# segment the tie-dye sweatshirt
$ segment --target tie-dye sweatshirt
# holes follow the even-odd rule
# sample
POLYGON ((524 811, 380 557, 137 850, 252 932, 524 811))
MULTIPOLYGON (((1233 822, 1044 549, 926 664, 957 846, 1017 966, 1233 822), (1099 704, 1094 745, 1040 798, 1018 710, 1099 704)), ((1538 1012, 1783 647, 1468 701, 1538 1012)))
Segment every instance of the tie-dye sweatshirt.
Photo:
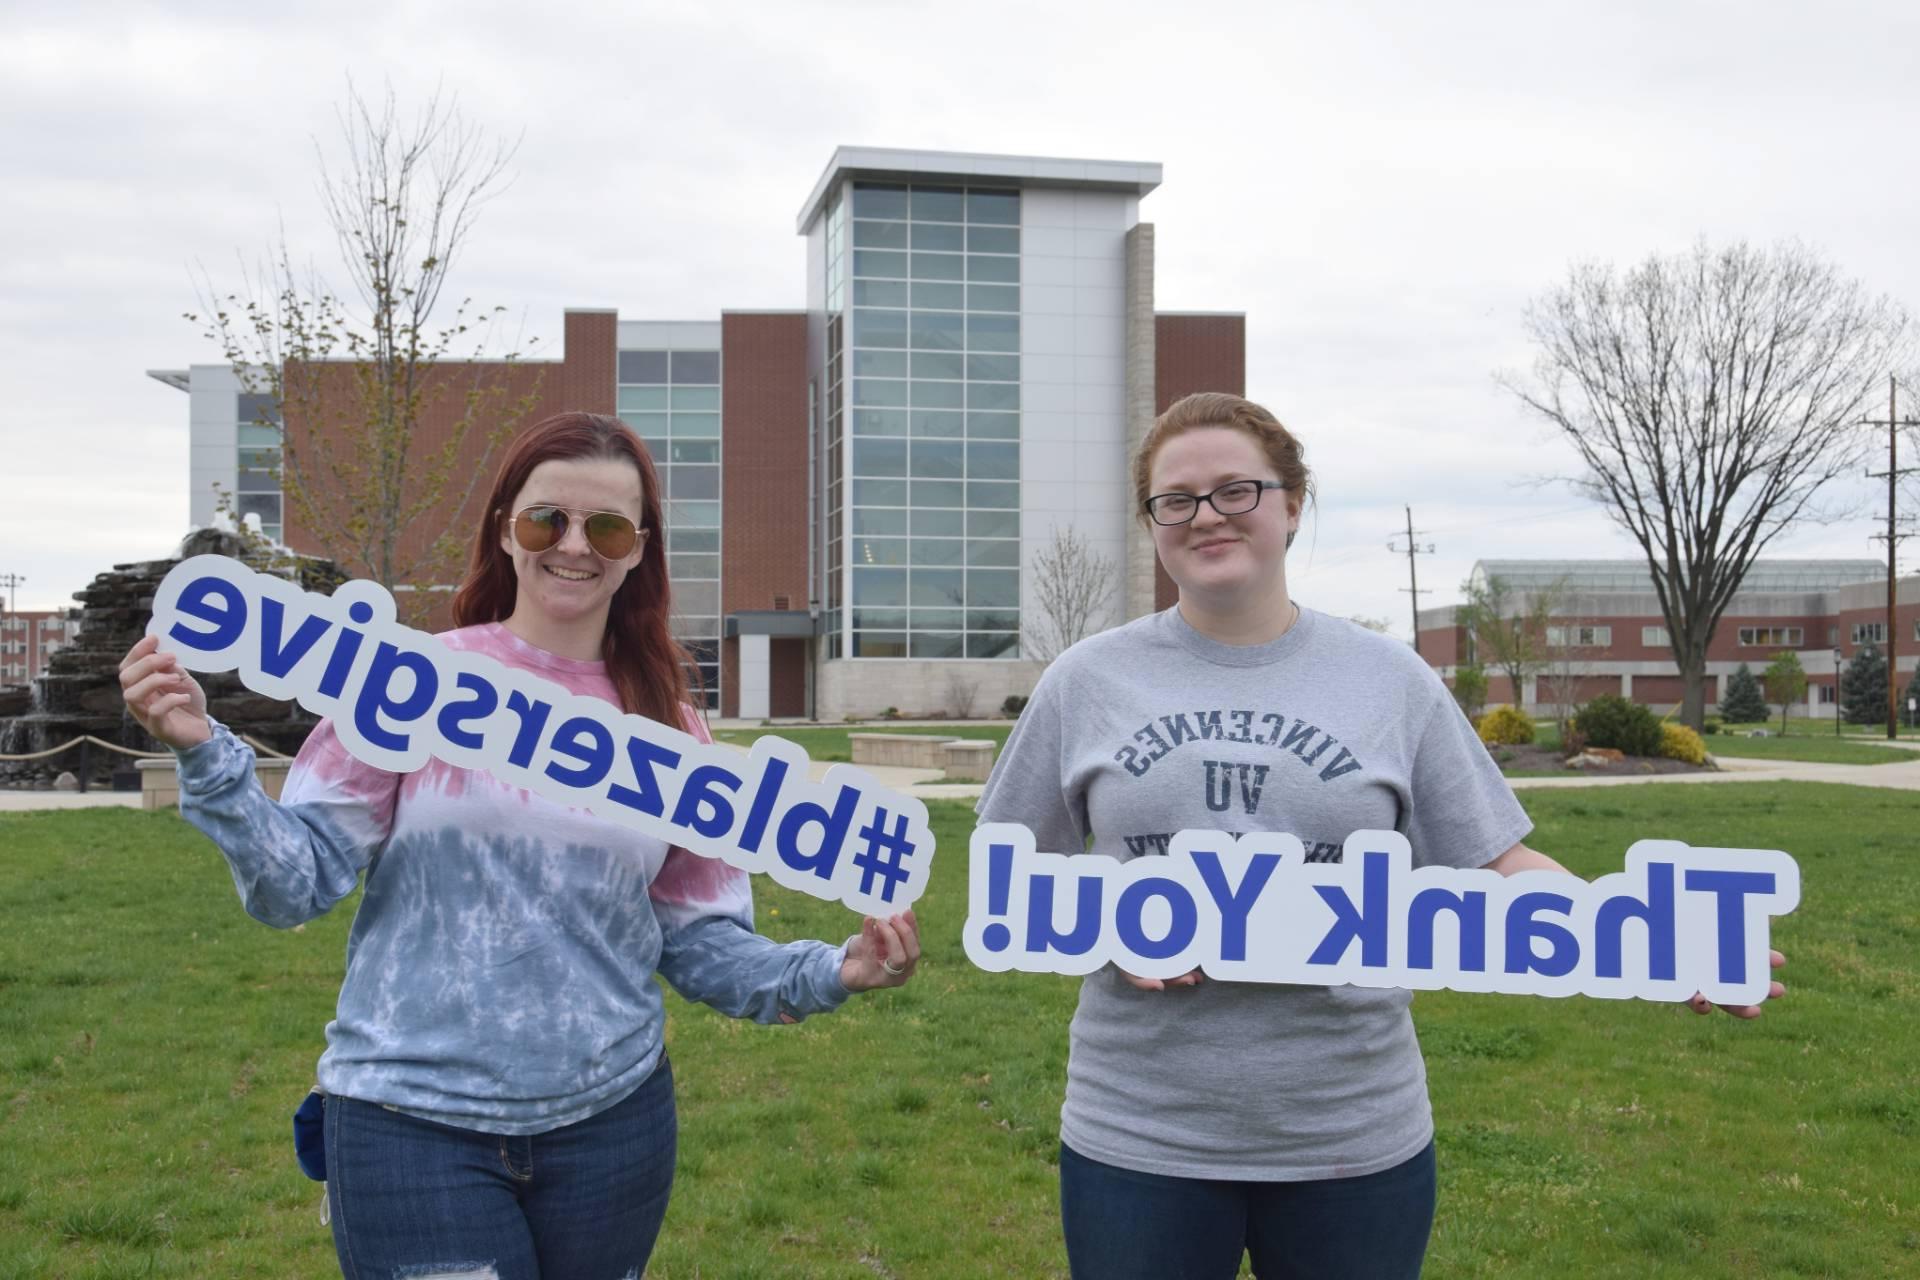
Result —
MULTIPOLYGON (((252 751, 217 724, 212 740, 180 754, 181 812, 220 846, 249 915, 283 929, 320 916, 352 891, 364 870, 365 888, 347 945, 346 976, 317 1075, 322 1088, 456 1126, 511 1135, 540 1133, 584 1119, 622 1100, 652 1073, 663 1051, 664 1009, 656 971, 688 999, 762 1022, 793 1020, 838 1006, 849 994, 838 978, 843 949, 810 940, 779 945, 753 932, 748 874, 607 820, 438 760, 409 775, 381 771, 353 759, 324 720, 301 748, 277 803, 255 781, 252 751)), ((603 663, 562 658, 526 643, 496 623, 441 634, 449 648, 477 652, 618 705, 603 663)), ((685 731, 710 741, 700 717, 687 710, 685 731)))

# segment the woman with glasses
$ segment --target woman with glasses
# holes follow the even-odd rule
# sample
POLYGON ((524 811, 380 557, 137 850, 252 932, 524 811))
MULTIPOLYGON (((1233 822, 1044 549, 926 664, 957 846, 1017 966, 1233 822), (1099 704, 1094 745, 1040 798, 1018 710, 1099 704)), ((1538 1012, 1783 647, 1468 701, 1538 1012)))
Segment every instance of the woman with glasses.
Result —
MULTIPOLYGON (((1138 510, 1180 595, 1176 606, 1082 641, 1046 669, 976 808, 982 821, 1026 824, 1042 851, 1100 853, 1121 859, 1162 854, 1180 829, 1291 832, 1312 861, 1336 861, 1355 829, 1394 829, 1407 836, 1417 865, 1489 866, 1504 873, 1559 865, 1520 843, 1532 826, 1445 686, 1407 645, 1294 603, 1284 563, 1312 485, 1297 441, 1266 409, 1232 394, 1196 394, 1171 405, 1146 435, 1132 472, 1138 510)), ((1407 991, 1207 981, 1199 971, 1162 982, 1108 968, 1085 978, 1071 1032, 1060 1154, 1062 1218, 1072 1275, 1083 1280, 1234 1277, 1247 1252, 1259 1277, 1413 1277, 1420 1271, 1435 1206, 1433 1127, 1407 991)))
MULTIPOLYGON (((755 933, 745 872, 441 760, 401 776, 354 761, 324 720, 306 740, 277 803, 255 781, 252 752, 208 717, 200 687, 149 637, 133 648, 121 670, 126 702, 142 726, 178 753, 182 812, 220 845, 248 913, 281 928, 321 915, 366 879, 348 946, 346 976, 320 1065, 330 1217, 340 1265, 347 1278, 469 1274, 521 1278, 636 1275, 644 1269, 669 1199, 677 1129, 657 972, 685 996, 733 1016, 786 1024, 838 1006, 850 992, 905 983, 920 954, 913 914, 869 920, 843 947, 808 941, 777 945, 755 933)), ((570 412, 536 424, 513 441, 487 500, 445 645, 475 652, 711 741, 684 687, 688 658, 671 636, 660 492, 652 462, 633 432, 614 418, 570 412)))

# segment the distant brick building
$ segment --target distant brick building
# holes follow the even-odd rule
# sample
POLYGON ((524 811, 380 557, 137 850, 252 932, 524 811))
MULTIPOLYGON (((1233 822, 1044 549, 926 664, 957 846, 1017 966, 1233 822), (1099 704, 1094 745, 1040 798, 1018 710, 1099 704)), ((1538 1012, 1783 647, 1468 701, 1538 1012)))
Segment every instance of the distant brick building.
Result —
POLYGON ((0 686, 29 684, 45 671, 48 657, 70 642, 76 623, 70 610, 7 612, 0 609, 0 686))
MULTIPOLYGON (((1872 560, 1760 560, 1754 565, 1725 612, 1709 646, 1705 695, 1709 708, 1718 702, 1725 678, 1744 661, 1757 676, 1782 650, 1795 651, 1810 683, 1801 714, 1817 717, 1836 714, 1838 672, 1867 643, 1886 651, 1886 564, 1872 560)), ((1663 713, 1680 703, 1684 692, 1650 574, 1641 560, 1483 560, 1475 564, 1470 582, 1499 577, 1516 596, 1515 609, 1523 612, 1532 594, 1562 583, 1566 593, 1550 636, 1567 656, 1579 701, 1604 693, 1624 695, 1663 713)), ((1460 605, 1420 610, 1420 653, 1450 682, 1459 665, 1471 661, 1467 631, 1456 621, 1460 605)), ((1920 652, 1920 576, 1898 583, 1895 648, 1900 688, 1905 689, 1920 652)), ((1539 711, 1545 701, 1539 679, 1529 679, 1517 698, 1508 678, 1487 663, 1488 704, 1515 703, 1539 711)))
MULTIPOLYGON (((695 650, 722 714, 761 717, 953 709, 962 695, 983 713, 1032 688, 1040 670, 1021 645, 1036 606, 1030 565, 1059 529, 1072 529, 1114 565, 1110 622, 1165 606, 1173 594, 1134 515, 1127 477, 1130 452, 1160 409, 1193 390, 1245 392, 1245 317, 1238 314, 1154 311, 1154 225, 1139 220, 1140 202, 1160 184, 1160 165, 841 147, 833 156, 795 221, 805 246, 807 308, 794 311, 723 311, 717 320, 630 320, 611 310, 568 310, 562 359, 517 363, 508 374, 516 390, 539 389, 530 421, 566 409, 618 414, 646 440, 663 472, 677 634, 695 650)), ((217 490, 298 551, 321 548, 284 505, 276 467, 282 428, 224 365, 151 375, 190 394, 192 519, 212 522, 217 490)), ((470 525, 478 511, 448 512, 446 527, 470 525)), ((472 380, 473 366, 446 365, 449 381, 472 380)), ((296 448, 306 424, 284 424, 296 448)))

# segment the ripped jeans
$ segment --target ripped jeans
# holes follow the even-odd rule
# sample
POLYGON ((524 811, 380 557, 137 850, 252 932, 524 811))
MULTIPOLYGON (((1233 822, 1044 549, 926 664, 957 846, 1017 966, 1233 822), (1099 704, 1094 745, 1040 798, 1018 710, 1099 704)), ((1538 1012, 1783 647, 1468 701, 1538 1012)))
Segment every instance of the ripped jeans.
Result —
POLYGON ((678 1135, 671 1071, 664 1058, 641 1088, 611 1108, 576 1124, 529 1137, 507 1137, 441 1125, 339 1095, 328 1097, 325 1112, 331 1225, 344 1280, 637 1280, 643 1274, 668 1205, 678 1135))

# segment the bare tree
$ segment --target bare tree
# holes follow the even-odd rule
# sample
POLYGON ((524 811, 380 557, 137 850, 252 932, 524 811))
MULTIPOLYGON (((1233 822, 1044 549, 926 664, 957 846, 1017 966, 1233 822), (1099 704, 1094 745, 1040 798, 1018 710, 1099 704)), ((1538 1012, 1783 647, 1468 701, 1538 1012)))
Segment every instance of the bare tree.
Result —
POLYGON ((1905 325, 1899 310, 1798 245, 1761 250, 1742 243, 1716 252, 1702 243, 1680 257, 1652 257, 1623 275, 1606 265, 1585 264, 1529 307, 1525 325, 1538 350, 1533 382, 1507 386, 1572 444, 1586 470, 1573 481, 1636 540, 1647 560, 1684 685, 1682 721, 1697 730, 1703 726, 1706 649, 1719 619, 1753 562, 1776 536, 1799 520, 1819 518, 1812 501, 1828 482, 1856 465, 1863 442, 1859 420, 1864 398, 1888 369, 1905 325))
POLYGON ((1594 673, 1595 665, 1591 657, 1592 648, 1579 643, 1582 627, 1577 619, 1563 618, 1544 628, 1540 668, 1538 676, 1539 700, 1552 714, 1563 744, 1568 742, 1574 719, 1582 701, 1581 695, 1586 679, 1594 673))
POLYGON ((1037 616, 1027 619, 1023 628, 1023 644, 1028 654, 1048 664, 1076 642, 1105 628, 1111 615, 1117 570, 1111 558, 1097 551, 1073 526, 1063 527, 1052 526, 1048 543, 1034 558, 1031 571, 1037 616))
POLYGON ((1456 620, 1466 631, 1474 665, 1497 670, 1509 678, 1515 708, 1525 709, 1525 680, 1538 674, 1549 660, 1546 636, 1548 622, 1566 594, 1564 580, 1558 580, 1546 588, 1530 592, 1518 591, 1497 574, 1480 579, 1470 578, 1461 586, 1467 602, 1456 610, 1456 620))
MULTIPOLYGON (((279 427, 279 457, 264 449, 242 463, 260 469, 277 467, 286 512, 323 554, 387 586, 449 582, 457 578, 469 522, 462 514, 491 476, 491 457, 538 401, 538 373, 519 374, 517 351, 481 361, 488 331, 505 308, 479 311, 464 297, 436 324, 448 281, 483 204, 505 184, 516 145, 491 140, 436 94, 411 121, 403 120, 391 89, 376 107, 351 87, 339 114, 338 162, 319 149, 319 196, 345 268, 348 288, 337 291, 316 269, 297 270, 284 234, 265 266, 250 274, 242 293, 218 294, 202 273, 203 314, 190 315, 221 348, 247 388, 266 397, 259 424, 279 427), (453 358, 456 348, 472 348, 472 359, 453 358)), ((425 601, 415 596, 412 614, 425 613, 425 601)))

